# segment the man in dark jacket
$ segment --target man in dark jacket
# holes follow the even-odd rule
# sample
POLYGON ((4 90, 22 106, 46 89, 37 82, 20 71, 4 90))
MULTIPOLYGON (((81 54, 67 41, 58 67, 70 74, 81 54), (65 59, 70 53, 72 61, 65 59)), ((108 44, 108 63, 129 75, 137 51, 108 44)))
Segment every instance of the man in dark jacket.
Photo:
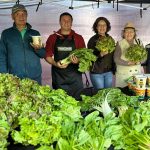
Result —
POLYGON ((52 85, 54 89, 56 89, 60 88, 65 90, 70 95, 75 97, 76 98, 78 94, 83 88, 82 77, 82 72, 81 74, 78 70, 78 65, 79 61, 77 57, 73 56, 71 57, 71 61, 72 63, 68 65, 64 64, 61 64, 61 60, 67 57, 70 53, 72 51, 76 49, 83 48, 85 47, 85 43, 83 37, 71 29, 73 19, 70 13, 64 12, 66 13, 61 14, 59 20, 61 28, 56 32, 53 33, 55 34, 50 35, 46 43, 46 59, 48 63, 52 64, 52 85))
POLYGON ((29 78, 34 80, 41 84, 41 75, 42 71, 41 67, 40 58, 44 58, 45 56, 45 50, 42 46, 42 45, 32 43, 32 36, 36 36, 41 34, 38 31, 31 29, 31 25, 27 23, 27 11, 24 5, 18 4, 17 4, 13 6, 12 11, 12 18, 14 22, 13 26, 10 28, 4 30, 1 35, 0 50, 0 73, 9 73, 17 76, 22 79, 23 78, 29 78))

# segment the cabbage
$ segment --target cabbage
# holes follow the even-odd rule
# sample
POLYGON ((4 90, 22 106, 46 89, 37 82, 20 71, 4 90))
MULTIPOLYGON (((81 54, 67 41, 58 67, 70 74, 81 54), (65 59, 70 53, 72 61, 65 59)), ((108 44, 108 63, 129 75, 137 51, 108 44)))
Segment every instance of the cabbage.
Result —
POLYGON ((147 57, 147 53, 146 49, 142 46, 137 44, 134 44, 130 46, 127 50, 125 54, 125 56, 129 61, 136 62, 140 62, 146 59, 147 57))
POLYGON ((108 37, 104 37, 96 42, 96 46, 95 46, 98 50, 102 52, 106 52, 110 53, 114 51, 115 49, 115 40, 110 36, 106 36, 108 37))

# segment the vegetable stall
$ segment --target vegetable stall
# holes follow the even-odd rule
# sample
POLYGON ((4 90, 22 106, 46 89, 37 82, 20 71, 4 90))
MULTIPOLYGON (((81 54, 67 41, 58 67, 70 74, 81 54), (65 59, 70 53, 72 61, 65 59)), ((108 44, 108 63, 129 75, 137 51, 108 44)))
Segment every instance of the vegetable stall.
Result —
POLYGON ((72 97, 67 95, 66 92, 60 89, 56 90, 51 89, 49 86, 41 86, 29 79, 25 79, 21 80, 14 76, 7 74, 0 74, 0 149, 3 150, 9 149, 10 145, 8 138, 9 136, 13 139, 14 145, 20 144, 26 147, 29 146, 34 146, 34 149, 39 150, 107 150, 112 144, 115 150, 150 150, 150 101, 139 101, 137 96, 128 96, 120 91, 118 88, 112 88, 100 90, 97 94, 90 96, 82 95, 82 101, 77 101, 72 97))

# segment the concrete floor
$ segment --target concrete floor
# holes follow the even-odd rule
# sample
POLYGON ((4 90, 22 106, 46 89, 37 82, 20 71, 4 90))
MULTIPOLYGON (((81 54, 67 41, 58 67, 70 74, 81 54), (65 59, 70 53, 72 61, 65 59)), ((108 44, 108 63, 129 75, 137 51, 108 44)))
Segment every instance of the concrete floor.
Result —
MULTIPOLYGON (((119 5, 119 11, 116 11, 116 4, 114 9, 112 6, 112 3, 100 3, 99 9, 98 7, 97 9, 97 4, 96 2, 74 1, 72 5, 71 0, 60 0, 62 1, 56 0, 53 2, 52 0, 46 1, 42 1, 46 3, 42 5, 41 4, 38 11, 36 13, 36 10, 37 6, 33 6, 27 7, 28 13, 28 21, 33 27, 35 29, 39 30, 42 36, 43 40, 44 44, 45 43, 49 35, 53 33, 53 31, 57 31, 59 28, 59 15, 62 13, 67 11, 67 12, 71 13, 74 19, 73 24, 73 29, 84 37, 86 43, 93 34, 94 34, 91 28, 92 28, 93 23, 97 17, 102 16, 106 17, 110 20, 112 28, 112 29, 109 33, 113 36, 116 41, 120 39, 121 39, 121 32, 126 22, 131 21, 136 25, 138 31, 137 34, 139 38, 143 41, 144 45, 150 43, 150 9, 144 10, 142 12, 143 17, 141 19, 140 14, 139 4, 137 4, 131 5, 133 4, 127 5, 123 4, 119 5), (70 6, 73 6, 74 9, 69 9, 70 6)), ((11 13, 11 9, 1 9, 2 7, 2 2, 0 1, 0 32, 1 34, 2 30, 11 26, 12 26, 12 22, 10 14, 11 13)), ((45 85, 46 84, 51 85, 51 75, 50 71, 52 67, 48 64, 43 60, 42 59, 43 75, 43 84, 45 85)), ((146 4, 143 4, 143 7, 147 7, 150 5, 146 4)), ((7 3, 8 6, 12 6, 14 4, 10 3, 7 3)), ((26 5, 33 1, 27 1, 26 5)), ((84 84, 85 82, 85 78, 83 78, 84 80, 84 84)), ((3 2, 3 5, 6 5, 6 3, 4 4, 3 2)))

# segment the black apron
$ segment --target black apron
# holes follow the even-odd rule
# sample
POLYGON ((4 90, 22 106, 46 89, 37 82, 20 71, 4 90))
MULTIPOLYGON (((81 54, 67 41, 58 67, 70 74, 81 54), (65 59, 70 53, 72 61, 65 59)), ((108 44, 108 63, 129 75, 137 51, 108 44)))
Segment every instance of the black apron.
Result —
MULTIPOLYGON (((79 94, 80 92, 83 88, 82 77, 82 72, 81 74, 78 70, 78 65, 76 64, 71 64, 73 63, 69 64, 67 68, 63 69, 52 66, 52 85, 54 89, 58 89, 59 88, 63 89, 70 95, 76 98, 79 94)), ((54 49, 54 59, 56 62, 65 58, 69 55, 71 51, 75 49, 75 45, 73 37, 72 39, 68 39, 68 35, 67 37, 61 38, 62 37, 57 37, 54 49)))

